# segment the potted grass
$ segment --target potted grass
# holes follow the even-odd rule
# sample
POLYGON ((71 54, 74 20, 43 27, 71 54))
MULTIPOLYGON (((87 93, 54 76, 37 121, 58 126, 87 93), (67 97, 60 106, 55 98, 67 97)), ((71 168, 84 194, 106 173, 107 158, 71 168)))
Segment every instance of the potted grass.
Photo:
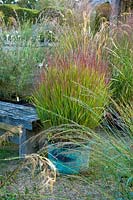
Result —
MULTIPOLYGON (((55 67, 51 67, 44 75, 44 79, 39 88, 34 95, 34 103, 36 106, 38 114, 41 120, 44 124, 44 128, 48 128, 54 126, 59 126, 63 124, 78 124, 86 126, 92 129, 96 128, 98 126, 103 114, 104 108, 108 101, 108 95, 107 86, 103 77, 103 75, 99 75, 99 73, 95 71, 94 72, 87 67, 82 67, 82 69, 77 66, 71 66, 62 70, 55 67)), ((88 164, 90 146, 87 138, 86 143, 79 141, 84 137, 75 132, 73 134, 72 130, 61 132, 64 133, 65 137, 55 137, 59 130, 58 129, 53 138, 53 134, 49 135, 49 140, 52 144, 48 146, 49 157, 56 165, 59 171, 65 173, 79 173, 81 164, 84 168, 88 168, 84 166, 88 164), (75 166, 76 171, 72 169, 72 166, 75 166), (71 133, 72 138, 67 137, 71 133), (71 141, 75 141, 76 139, 76 144, 71 141), (77 169, 75 164, 78 164, 77 169), (79 158, 81 154, 82 159, 79 158)))
POLYGON ((55 54, 53 58, 48 59, 48 68, 41 76, 41 82, 39 86, 35 92, 33 96, 33 101, 35 106, 36 106, 39 117, 44 125, 44 129, 50 129, 48 139, 49 143, 48 148, 48 154, 49 158, 53 161, 57 168, 59 172, 67 174, 71 174, 80 173, 88 168, 90 148, 90 135, 83 135, 73 129, 66 130, 68 124, 73 126, 78 124, 84 126, 94 129, 98 126, 103 115, 104 109, 108 102, 108 85, 106 80, 107 76, 107 65, 98 59, 98 61, 95 53, 90 51, 90 46, 85 44, 89 44, 79 40, 79 35, 75 36, 75 31, 73 35, 67 35, 69 41, 62 43, 63 48, 59 47, 58 50, 61 52, 55 54), (51 127, 54 127, 56 131, 51 133, 51 127), (65 128, 66 129, 61 130, 60 126, 65 128), (77 38, 77 42, 72 38, 77 38), (67 48, 64 48, 66 44, 67 48), (70 43, 67 45, 66 43, 70 43))

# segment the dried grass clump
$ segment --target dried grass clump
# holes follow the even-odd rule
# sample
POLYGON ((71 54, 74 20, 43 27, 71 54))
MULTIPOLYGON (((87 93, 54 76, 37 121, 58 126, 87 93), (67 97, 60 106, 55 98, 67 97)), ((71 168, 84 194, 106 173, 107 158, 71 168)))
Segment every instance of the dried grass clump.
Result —
POLYGON ((32 177, 36 177, 37 175, 37 180, 38 178, 41 182, 40 186, 40 189, 42 189, 46 187, 49 187, 51 191, 53 190, 53 186, 56 180, 56 169, 52 162, 48 159, 45 157, 41 156, 37 154, 30 154, 32 155, 27 155, 25 158, 24 167, 29 165, 33 166, 32 167, 31 171, 32 177), (36 174, 36 170, 38 171, 36 174))
MULTIPOLYGON (((32 183, 35 183, 39 192, 41 189, 41 191, 47 189, 45 188, 49 188, 52 193, 54 182, 55 184, 56 178, 56 169, 55 167, 50 160, 45 157, 41 156, 37 154, 30 154, 32 155, 27 155, 11 173, 9 173, 9 175, 4 177, 3 181, 0 186, 0 188, 1 188, 10 184, 11 187, 12 185, 12 190, 14 190, 14 186, 16 189, 16 185, 18 186, 18 190, 20 189, 19 186, 20 186, 19 181, 20 181, 22 185, 23 183, 23 190, 25 186, 27 188, 30 189, 28 190, 32 189, 32 185, 28 181, 29 178, 32 178, 32 183), (25 173, 27 169, 30 174, 25 173), (22 173, 23 171, 24 169, 24 174, 22 173), (19 179, 19 177, 21 177, 20 180, 19 179), (24 183, 23 181, 24 179, 24 183)), ((23 192, 22 190, 21 192, 23 192)))

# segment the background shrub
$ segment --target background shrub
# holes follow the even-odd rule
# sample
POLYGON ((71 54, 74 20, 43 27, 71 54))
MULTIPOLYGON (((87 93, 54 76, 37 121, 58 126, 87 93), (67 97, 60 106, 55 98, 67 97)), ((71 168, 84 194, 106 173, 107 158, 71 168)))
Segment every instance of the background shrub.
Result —
POLYGON ((35 22, 39 15, 39 11, 31 9, 26 8, 22 8, 16 5, 8 4, 1 4, 0 7, 0 11, 2 11, 4 15, 4 19, 7 24, 8 22, 8 18, 10 17, 14 17, 17 21, 19 20, 21 22, 28 20, 32 21, 30 22, 35 22))
POLYGON ((43 52, 43 48, 38 48, 36 47, 32 44, 27 42, 27 46, 15 46, 11 48, 13 49, 0 49, 0 97, 5 100, 16 100, 17 95, 21 99, 23 99, 28 96, 32 94, 31 93, 34 87, 35 81, 35 74, 39 73, 38 70, 37 66, 43 58, 44 54, 43 52))
POLYGON ((108 21, 109 22, 111 14, 111 10, 112 10, 110 3, 104 3, 102 4, 97 6, 95 10, 95 15, 93 12, 91 15, 91 20, 90 24, 91 22, 91 27, 92 31, 94 34, 98 32, 98 30, 99 32, 101 28, 101 24, 108 21))

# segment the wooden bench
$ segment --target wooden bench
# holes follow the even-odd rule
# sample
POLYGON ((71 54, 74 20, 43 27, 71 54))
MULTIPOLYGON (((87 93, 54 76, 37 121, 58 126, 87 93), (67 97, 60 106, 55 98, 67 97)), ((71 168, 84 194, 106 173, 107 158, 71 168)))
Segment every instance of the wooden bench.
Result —
POLYGON ((21 126, 22 127, 21 134, 20 133, 18 138, 19 150, 19 155, 20 157, 24 157, 25 154, 28 154, 34 152, 34 144, 27 142, 26 141, 30 138, 35 135, 34 131, 40 121, 37 115, 35 108, 27 106, 11 103, 0 101, 0 121, 1 125, 4 124, 10 125, 16 127, 16 128, 21 126))

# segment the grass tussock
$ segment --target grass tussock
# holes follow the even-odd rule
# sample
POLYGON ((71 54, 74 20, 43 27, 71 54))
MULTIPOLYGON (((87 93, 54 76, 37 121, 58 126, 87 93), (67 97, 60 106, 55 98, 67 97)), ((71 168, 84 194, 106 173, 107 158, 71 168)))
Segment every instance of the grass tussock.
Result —
POLYGON ((1 192, 0 197, 3 198, 7 198, 13 196, 17 198, 30 195, 30 192, 32 192, 33 197, 39 194, 40 191, 45 193, 45 189, 48 188, 52 193, 54 182, 55 184, 56 178, 56 169, 52 162, 45 157, 43 157, 37 154, 33 154, 29 155, 26 155, 24 159, 20 161, 16 168, 15 169, 4 176, 1 176, 1 181, 0 188, 1 192), (14 189, 14 188, 16 188, 16 193, 14 189), (19 187, 21 187, 21 192, 19 187), (35 190, 36 187, 36 192, 35 190))

